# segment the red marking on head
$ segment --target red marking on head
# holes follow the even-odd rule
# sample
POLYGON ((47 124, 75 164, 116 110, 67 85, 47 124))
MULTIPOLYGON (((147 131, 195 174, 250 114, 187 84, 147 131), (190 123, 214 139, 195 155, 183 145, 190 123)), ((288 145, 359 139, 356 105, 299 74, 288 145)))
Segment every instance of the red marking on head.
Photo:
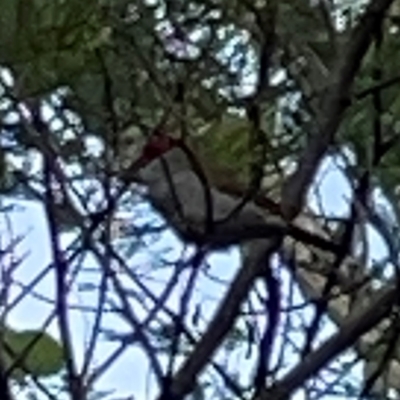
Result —
POLYGON ((178 145, 179 140, 169 136, 163 133, 159 133, 157 132, 150 137, 143 149, 141 158, 146 162, 149 162, 161 156, 170 150, 178 145))

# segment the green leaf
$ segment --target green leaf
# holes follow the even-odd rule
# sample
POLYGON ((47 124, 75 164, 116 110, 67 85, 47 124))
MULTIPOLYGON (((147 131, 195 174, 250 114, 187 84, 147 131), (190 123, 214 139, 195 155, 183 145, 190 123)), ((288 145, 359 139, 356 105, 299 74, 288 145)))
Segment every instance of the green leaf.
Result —
POLYGON ((6 367, 13 367, 12 377, 17 380, 23 380, 25 376, 45 377, 59 373, 62 369, 64 365, 64 360, 62 346, 50 335, 40 330, 31 330, 15 331, 7 327, 3 336, 5 347, 5 361, 6 367))

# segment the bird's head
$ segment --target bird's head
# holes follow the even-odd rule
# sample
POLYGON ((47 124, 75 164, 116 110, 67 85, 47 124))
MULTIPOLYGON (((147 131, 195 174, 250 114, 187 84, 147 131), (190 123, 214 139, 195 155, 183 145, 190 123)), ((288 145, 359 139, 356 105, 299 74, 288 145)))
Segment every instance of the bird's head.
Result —
POLYGON ((141 164, 145 165, 158 158, 164 155, 171 150, 180 146, 180 140, 170 136, 163 132, 156 132, 149 138, 143 148, 140 156, 141 164))
MULTIPOLYGON (((154 168, 157 170, 161 167, 152 163, 161 157, 172 154, 169 151, 180 148, 182 144, 182 140, 173 137, 163 132, 156 131, 149 137, 140 152, 138 156, 122 175, 122 180, 129 181, 137 180, 138 174, 143 175, 147 171, 149 166, 153 172, 154 168)), ((185 158, 180 155, 177 155, 178 159, 185 158)), ((173 171, 176 163, 174 161, 173 171)), ((174 154, 174 160, 176 157, 174 154)))

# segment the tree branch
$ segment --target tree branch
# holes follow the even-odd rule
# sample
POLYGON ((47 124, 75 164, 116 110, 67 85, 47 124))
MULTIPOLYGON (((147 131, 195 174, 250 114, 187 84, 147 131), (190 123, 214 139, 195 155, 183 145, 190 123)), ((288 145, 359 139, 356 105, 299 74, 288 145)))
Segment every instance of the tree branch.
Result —
POLYGON ((390 314, 394 303, 398 300, 398 290, 397 286, 391 286, 380 294, 378 299, 370 304, 368 307, 348 319, 342 326, 340 330, 322 345, 319 349, 312 353, 290 371, 282 380, 260 394, 258 400, 285 400, 308 379, 319 372, 325 365, 331 361, 342 352, 354 344, 357 340, 390 314))
POLYGON ((318 168, 330 145, 339 126, 345 110, 350 104, 351 90, 355 76, 360 67, 363 58, 373 39, 373 34, 382 21, 386 12, 394 0, 375 0, 370 3, 365 13, 358 24, 354 29, 333 73, 332 78, 325 97, 322 103, 322 107, 316 131, 312 134, 304 151, 300 158, 297 170, 284 184, 282 190, 282 211, 285 217, 290 220, 296 217, 303 207, 306 195, 318 168))
POLYGON ((228 291, 202 337, 195 347, 193 351, 180 368, 173 379, 170 392, 174 400, 179 400, 192 391, 196 383, 197 377, 210 361, 216 351, 234 323, 239 313, 241 304, 249 292, 257 277, 263 273, 263 269, 267 267, 269 258, 280 244, 273 240, 268 241, 261 241, 265 251, 256 253, 256 257, 252 258, 251 263, 244 263, 238 272, 228 291))

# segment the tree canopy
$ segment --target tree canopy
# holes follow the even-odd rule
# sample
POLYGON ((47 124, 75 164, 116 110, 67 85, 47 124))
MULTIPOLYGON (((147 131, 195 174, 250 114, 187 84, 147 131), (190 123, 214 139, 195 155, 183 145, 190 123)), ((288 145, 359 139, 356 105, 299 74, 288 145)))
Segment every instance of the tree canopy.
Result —
MULTIPOLYGON (((301 393, 308 398, 397 398, 400 390, 398 327, 400 136, 399 62, 400 2, 391 0, 350 1, 246 0, 17 0, 0 0, 0 188, 3 199, 26 200, 41 204, 47 221, 52 264, 37 266, 37 274, 53 274, 56 288, 52 304, 59 331, 59 340, 46 333, 46 326, 23 331, 9 325, 6 317, 13 311, 12 278, 2 280, 2 343, 0 347, 2 379, 14 389, 27 386, 50 398, 58 396, 50 385, 40 383, 46 376, 59 374, 63 392, 76 400, 110 395, 96 392, 97 383, 129 348, 140 348, 147 360, 154 392, 158 399, 212 398, 290 399, 301 393), (209 275, 209 254, 195 245, 172 259, 163 245, 168 224, 150 211, 144 196, 145 188, 121 178, 138 157, 142 144, 157 131, 164 131, 188 144, 221 191, 254 203, 290 223, 336 245, 336 254, 286 238, 273 250, 266 261, 250 272, 240 261, 232 278, 209 275), (345 209, 327 210, 317 201, 321 166, 329 160, 349 189, 345 209), (80 310, 92 320, 82 364, 77 363, 71 301, 74 286, 94 295, 80 310), (195 296, 200 280, 220 284, 212 313, 195 296), (104 342, 118 343, 112 355, 95 362, 95 347, 104 342), (105 325, 103 316, 111 312, 129 331, 105 325), (85 282, 85 266, 88 255, 95 260, 95 277, 85 282), (151 261, 150 271, 136 259, 144 252, 151 261), (383 242, 384 251, 376 252, 375 241, 383 242), (162 282, 160 291, 151 288, 154 281, 162 282)), ((19 246, 11 240, 0 255, 3 260, 19 246)), ((3 268, 10 277, 17 266, 3 262, 3 268)), ((23 301, 36 289, 32 284, 17 301, 23 301)), ((241 245, 241 260, 249 249, 241 245)))

